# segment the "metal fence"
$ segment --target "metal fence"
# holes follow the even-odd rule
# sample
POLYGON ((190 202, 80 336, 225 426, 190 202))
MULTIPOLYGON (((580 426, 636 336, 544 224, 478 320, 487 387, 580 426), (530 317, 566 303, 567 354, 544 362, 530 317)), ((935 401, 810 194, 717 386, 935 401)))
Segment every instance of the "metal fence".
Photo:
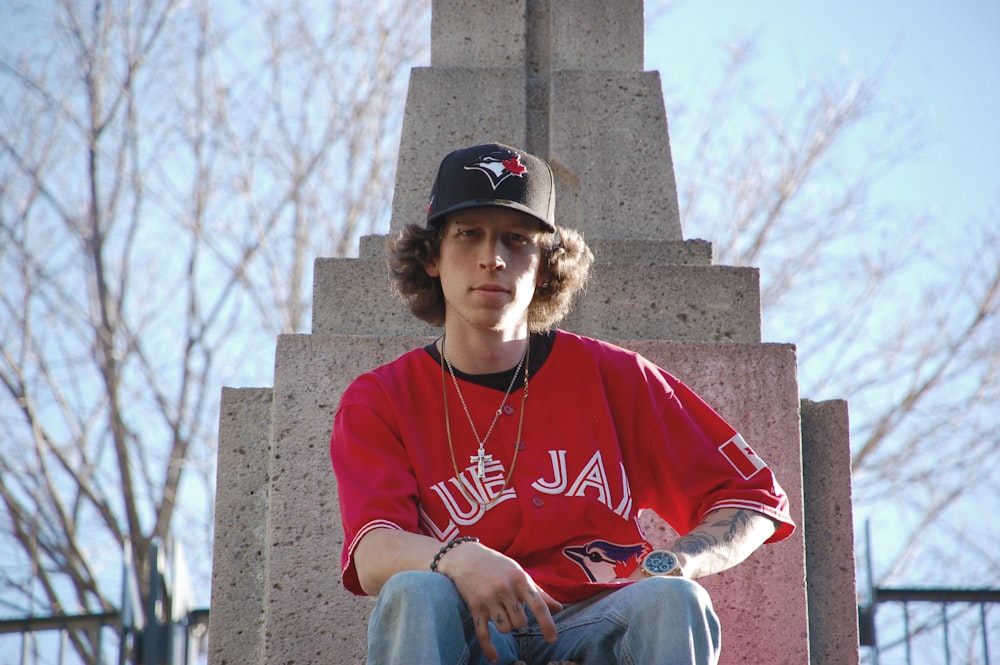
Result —
POLYGON ((1000 646, 1000 589, 876 588, 871 592, 871 602, 859 607, 859 622, 862 662, 872 665, 989 665, 1000 661, 991 651, 1000 646))
POLYGON ((130 561, 129 550, 125 549, 124 578, 121 609, 113 612, 40 616, 0 620, 0 665, 193 665, 206 661, 209 611, 205 609, 189 609, 176 598, 174 581, 168 573, 162 547, 154 543, 150 553, 152 563, 148 590, 144 607, 138 592, 137 577, 130 561))
POLYGON ((208 625, 208 610, 195 610, 184 616, 180 621, 162 625, 149 624, 143 629, 126 626, 119 612, 53 616, 0 620, 0 665, 75 665, 81 663, 107 665, 194 665, 205 660, 208 625))
MULTIPOLYGON (((989 665, 1000 662, 991 651, 1000 645, 1000 589, 906 589, 875 589, 873 603, 859 606, 860 662, 869 665, 989 665)), ((189 612, 176 621, 136 628, 123 621, 120 613, 41 617, 0 621, 0 665, 64 665, 85 662, 112 665, 193 665, 206 662, 209 610, 203 609, 189 612), (96 651, 94 659, 82 659, 72 641, 87 642, 96 651)))
MULTIPOLYGON (((151 555, 154 562, 144 607, 140 603, 135 573, 127 564, 120 612, 0 619, 0 665, 194 665, 207 662, 209 609, 190 609, 177 602, 171 578, 165 569, 162 548, 154 546, 151 555)), ((1000 648, 1000 589, 868 588, 866 601, 859 606, 860 662, 865 665, 1000 665, 1000 657, 991 652, 1000 648)))

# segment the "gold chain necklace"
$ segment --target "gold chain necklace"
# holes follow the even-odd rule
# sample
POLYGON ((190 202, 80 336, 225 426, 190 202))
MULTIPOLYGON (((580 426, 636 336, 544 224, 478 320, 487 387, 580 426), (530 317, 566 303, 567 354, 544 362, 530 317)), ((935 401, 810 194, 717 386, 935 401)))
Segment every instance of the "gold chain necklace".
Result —
POLYGON ((447 393, 447 382, 445 374, 445 365, 447 364, 459 396, 479 445, 478 455, 470 457, 470 462, 477 462, 477 475, 481 480, 485 475, 484 465, 486 461, 492 461, 492 455, 485 455, 485 439, 480 440, 451 365, 445 353, 445 339, 442 335, 441 350, 442 359, 441 371, 444 411, 448 445, 458 486, 467 499, 483 507, 489 508, 500 498, 509 485, 515 468, 520 447, 526 401, 528 396, 530 352, 530 335, 520 362, 515 372, 507 392, 486 436, 488 438, 511 391, 521 367, 524 366, 524 384, 517 432, 514 443, 514 452, 510 469, 500 490, 494 498, 484 503, 469 495, 461 479, 461 473, 458 469, 451 432, 447 393))
POLYGON ((485 454, 485 445, 491 434, 505 406, 526 357, 528 348, 527 343, 518 364, 514 371, 512 378, 500 404, 495 413, 489 428, 484 437, 480 438, 469 409, 462 393, 453 367, 447 357, 445 349, 445 340, 442 336, 442 358, 447 367, 475 438, 479 446, 477 456, 470 457, 470 462, 477 462, 477 477, 483 479, 485 475, 484 467, 485 461, 492 461, 492 456, 485 454))

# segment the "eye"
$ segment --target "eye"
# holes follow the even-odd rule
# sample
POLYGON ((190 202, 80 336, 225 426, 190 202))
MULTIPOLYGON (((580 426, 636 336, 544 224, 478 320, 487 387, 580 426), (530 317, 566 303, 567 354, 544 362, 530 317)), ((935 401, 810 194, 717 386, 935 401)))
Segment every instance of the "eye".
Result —
POLYGON ((538 240, 538 234, 528 231, 511 230, 505 233, 506 242, 511 245, 524 247, 537 244, 538 240))

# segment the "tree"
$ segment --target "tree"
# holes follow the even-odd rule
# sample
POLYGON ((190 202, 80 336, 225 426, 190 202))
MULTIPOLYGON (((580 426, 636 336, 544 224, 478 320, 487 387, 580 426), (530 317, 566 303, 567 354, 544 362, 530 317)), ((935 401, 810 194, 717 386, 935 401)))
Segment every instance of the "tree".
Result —
MULTIPOLYGON (((724 75, 704 97, 679 99, 670 120, 685 236, 711 239, 719 264, 760 266, 765 338, 794 342, 799 350, 801 395, 815 399, 844 398, 850 402, 856 525, 873 520, 879 585, 996 585, 1000 577, 1000 559, 991 546, 997 530, 980 522, 983 507, 997 508, 999 470, 996 404, 1000 403, 1000 240, 998 207, 964 223, 908 209, 905 201, 879 201, 871 193, 880 178, 919 152, 923 140, 918 117, 891 107, 880 96, 884 71, 860 76, 833 70, 805 83, 788 105, 764 104, 765 94, 753 85, 754 41, 735 42, 724 75)), ((674 109, 668 86, 668 110, 674 109)))
MULTIPOLYGON (((426 56, 428 31, 412 28, 428 21, 428 2, 253 2, 223 12, 217 2, 160 0, 150 2, 55 0, 6 6, 0 22, 27 31, 9 35, 0 54, 0 259, 0 404, 0 545, 5 553, 0 575, 0 601, 13 613, 113 611, 121 598, 121 550, 128 548, 143 576, 147 573, 150 544, 182 535, 200 562, 204 580, 210 558, 215 437, 221 384, 269 376, 272 362, 258 355, 279 333, 301 331, 308 323, 311 259, 345 254, 388 217, 402 104, 409 66, 426 56)), ((74 647, 85 662, 97 662, 95 636, 73 635, 74 647)))
MULTIPOLYGON (((151 543, 183 534, 205 581, 211 539, 213 462, 220 385, 270 382, 274 336, 307 326, 311 258, 353 253, 359 234, 383 230, 388 217, 403 96, 409 66, 427 58, 428 3, 383 0, 367 3, 258 0, 222 10, 206 0, 50 1, 4 5, 0 25, 8 27, 0 54, 0 407, 0 600, 12 613, 114 609, 119 599, 121 548, 129 548, 143 570, 151 543)), ((881 566, 884 582, 914 579, 938 584, 1000 578, 991 528, 976 528, 963 503, 998 496, 996 420, 999 351, 997 209, 969 223, 964 253, 941 252, 932 217, 874 203, 871 184, 919 148, 919 127, 880 104, 880 71, 859 79, 831 71, 806 83, 794 106, 766 107, 746 76, 753 49, 738 47, 719 89, 677 104, 666 90, 686 236, 712 239, 719 263, 761 266, 766 338, 798 344, 802 395, 816 399, 845 397, 851 401, 857 514, 899 524, 881 566), (958 578, 933 577, 919 555, 943 552, 958 578), (898 516, 884 499, 904 493, 909 500, 898 516), (863 141, 871 132, 883 139, 870 151, 863 141), (749 112, 750 123, 731 122, 749 112)), ((92 663, 96 645, 79 635, 74 648, 92 663)))

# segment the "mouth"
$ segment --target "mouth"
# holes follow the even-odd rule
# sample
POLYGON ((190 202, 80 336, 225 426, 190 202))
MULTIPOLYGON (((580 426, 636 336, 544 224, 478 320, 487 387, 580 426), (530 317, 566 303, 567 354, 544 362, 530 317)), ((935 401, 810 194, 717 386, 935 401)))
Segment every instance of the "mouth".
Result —
POLYGON ((494 284, 484 284, 473 287, 473 291, 489 293, 507 293, 510 291, 508 289, 500 285, 494 284))

